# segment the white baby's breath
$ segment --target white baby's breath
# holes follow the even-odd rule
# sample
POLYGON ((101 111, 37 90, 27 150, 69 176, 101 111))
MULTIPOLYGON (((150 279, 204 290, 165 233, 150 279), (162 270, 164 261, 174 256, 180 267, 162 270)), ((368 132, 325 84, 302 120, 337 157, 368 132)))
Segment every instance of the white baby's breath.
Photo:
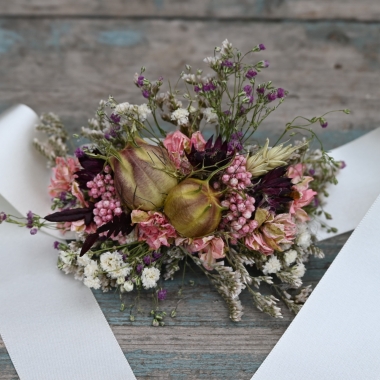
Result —
POLYGON ((171 120, 176 121, 179 126, 182 125, 186 125, 188 122, 189 111, 186 109, 180 108, 172 112, 171 116, 171 120))
POLYGON ((153 288, 157 286, 157 282, 160 276, 160 272, 157 268, 153 267, 151 268, 144 268, 144 269, 141 276, 142 283, 145 289, 153 288))
POLYGON ((263 273, 266 275, 271 273, 275 273, 281 270, 281 264, 279 260, 276 256, 271 256, 265 264, 264 263, 263 269, 263 273))
POLYGON ((294 263, 297 257, 297 251, 293 249, 286 251, 284 255, 285 263, 288 265, 294 263))

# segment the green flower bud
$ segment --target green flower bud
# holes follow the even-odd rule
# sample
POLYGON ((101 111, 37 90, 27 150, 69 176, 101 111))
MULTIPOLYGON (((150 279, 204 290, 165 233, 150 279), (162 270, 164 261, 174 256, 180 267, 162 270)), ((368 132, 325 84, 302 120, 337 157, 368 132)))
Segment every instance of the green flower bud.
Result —
POLYGON ((203 237, 215 231, 221 220, 222 208, 219 201, 219 195, 210 187, 208 182, 192 178, 188 178, 171 189, 166 199, 164 207, 164 212, 175 229, 182 235, 190 238, 203 237))
POLYGON ((117 193, 122 203, 130 209, 140 209, 145 211, 154 210, 162 207, 167 194, 177 183, 177 179, 167 172, 171 167, 170 161, 166 150, 158 146, 149 145, 142 140, 138 140, 138 147, 128 144, 122 151, 118 152, 118 157, 111 157, 110 163, 114 172, 114 185, 117 193))

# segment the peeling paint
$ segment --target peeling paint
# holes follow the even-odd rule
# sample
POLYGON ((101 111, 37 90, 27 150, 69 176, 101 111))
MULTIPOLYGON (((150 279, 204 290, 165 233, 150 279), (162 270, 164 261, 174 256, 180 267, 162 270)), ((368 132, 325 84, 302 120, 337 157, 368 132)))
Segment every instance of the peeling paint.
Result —
POLYGON ((0 28, 0 54, 9 52, 13 46, 17 44, 18 42, 22 42, 23 38, 17 33, 6 29, 0 28))
POLYGON ((100 32, 97 39, 99 43, 114 46, 124 47, 137 45, 142 42, 143 38, 142 33, 138 31, 130 30, 112 30, 100 32))
POLYGON ((62 23, 56 24, 58 23, 54 23, 51 27, 51 34, 47 42, 47 46, 51 46, 57 49, 59 49, 61 45, 61 37, 65 35, 69 32, 70 28, 71 27, 69 23, 62 23))

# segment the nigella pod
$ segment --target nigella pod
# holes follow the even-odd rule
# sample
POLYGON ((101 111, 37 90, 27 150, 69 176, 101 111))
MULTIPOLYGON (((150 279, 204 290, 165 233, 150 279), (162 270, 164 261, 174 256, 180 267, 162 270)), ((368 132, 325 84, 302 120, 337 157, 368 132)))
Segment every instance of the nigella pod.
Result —
POLYGON ((219 201, 220 195, 211 188, 207 180, 201 180, 193 178, 188 178, 171 189, 166 199, 164 207, 164 212, 175 229, 183 236, 191 238, 202 237, 210 234, 216 230, 221 220, 222 208, 219 201))
POLYGON ((140 139, 139 138, 136 145, 129 144, 114 157, 110 158, 110 163, 114 172, 114 183, 116 191, 122 203, 130 209, 138 209, 146 211, 155 210, 162 207, 165 199, 168 193, 177 183, 177 179, 169 173, 172 168, 166 149, 161 147, 151 145, 140 139))

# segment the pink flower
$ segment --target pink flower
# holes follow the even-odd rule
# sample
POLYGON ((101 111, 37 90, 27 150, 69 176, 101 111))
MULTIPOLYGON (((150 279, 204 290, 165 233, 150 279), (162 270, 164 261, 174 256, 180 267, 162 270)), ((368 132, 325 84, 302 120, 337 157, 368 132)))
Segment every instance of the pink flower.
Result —
POLYGON ((306 212, 303 208, 311 203, 317 193, 311 189, 308 189, 309 183, 314 179, 309 176, 303 176, 303 172, 305 168, 305 166, 301 164, 297 164, 297 165, 289 167, 288 172, 288 177, 293 179, 292 180, 293 185, 292 188, 296 196, 290 207, 290 213, 295 216, 296 219, 302 222, 308 221, 310 218, 306 212))
POLYGON ((74 181, 72 184, 71 189, 71 193, 76 197, 79 202, 80 206, 84 207, 88 207, 88 204, 84 198, 84 196, 82 192, 79 187, 78 183, 74 181))
POLYGON ((212 270, 217 258, 218 259, 225 258, 224 247, 224 242, 222 238, 211 235, 209 236, 193 240, 191 244, 189 244, 188 249, 192 252, 199 252, 199 257, 202 262, 203 266, 208 270, 212 270))
POLYGON ((246 246, 253 250, 259 251, 264 254, 272 254, 275 250, 282 251, 280 244, 292 243, 296 234, 296 226, 291 215, 287 213, 276 215, 267 210, 259 208, 256 210, 255 219, 258 224, 258 228, 250 234, 246 235, 244 242, 246 246))
POLYGON ((59 197, 63 191, 64 192, 70 191, 72 184, 75 179, 74 173, 80 169, 80 165, 78 159, 75 157, 69 157, 66 159, 62 157, 56 157, 56 167, 53 168, 53 177, 50 184, 48 188, 50 197, 59 197))
POLYGON ((163 143, 168 152, 169 157, 174 164, 177 169, 181 167, 181 162, 184 156, 184 151, 190 147, 191 142, 189 138, 179 131, 175 131, 175 132, 168 134, 164 140, 163 143))
POLYGON ((202 132, 196 131, 198 132, 193 133, 191 137, 191 145, 194 146, 197 151, 204 151, 206 143, 206 141, 203 137, 201 133, 202 132))
POLYGON ((132 223, 136 223, 138 226, 138 241, 144 241, 148 244, 150 248, 156 250, 162 246, 170 246, 170 240, 177 237, 177 234, 174 228, 169 222, 165 215, 159 212, 149 211, 147 212, 139 210, 132 210, 132 223))

